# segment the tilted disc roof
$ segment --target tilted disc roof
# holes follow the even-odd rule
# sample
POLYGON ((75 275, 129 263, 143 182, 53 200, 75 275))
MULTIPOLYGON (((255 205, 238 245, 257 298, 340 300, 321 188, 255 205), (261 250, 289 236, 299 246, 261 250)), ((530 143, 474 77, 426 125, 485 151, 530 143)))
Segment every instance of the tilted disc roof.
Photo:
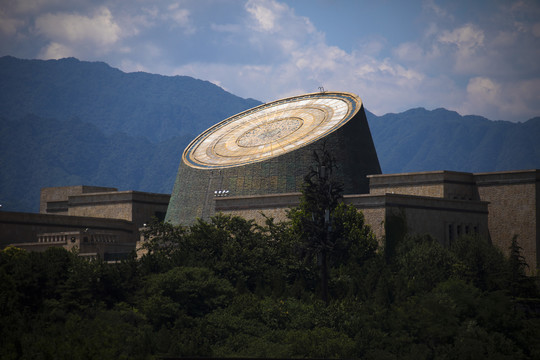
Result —
POLYGON ((269 159, 305 146, 318 140, 339 128, 351 119, 361 107, 361 101, 359 97, 350 93, 336 92, 322 92, 287 98, 264 104, 231 117, 215 125, 204 132, 191 142, 184 152, 182 158, 183 162, 192 167, 204 169, 217 169, 244 165, 269 159))

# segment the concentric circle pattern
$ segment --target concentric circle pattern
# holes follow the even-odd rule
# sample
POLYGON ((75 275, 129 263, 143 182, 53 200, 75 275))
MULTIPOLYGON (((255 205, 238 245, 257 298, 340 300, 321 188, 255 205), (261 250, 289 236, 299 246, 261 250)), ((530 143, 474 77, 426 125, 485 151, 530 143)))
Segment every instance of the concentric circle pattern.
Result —
POLYGON ((361 106, 361 101, 356 95, 347 93, 331 93, 325 92, 293 97, 265 104, 227 119, 210 128, 194 140, 185 150, 183 156, 183 161, 191 167, 207 169, 233 167, 261 161, 286 153, 309 144, 336 130, 354 116, 361 106))

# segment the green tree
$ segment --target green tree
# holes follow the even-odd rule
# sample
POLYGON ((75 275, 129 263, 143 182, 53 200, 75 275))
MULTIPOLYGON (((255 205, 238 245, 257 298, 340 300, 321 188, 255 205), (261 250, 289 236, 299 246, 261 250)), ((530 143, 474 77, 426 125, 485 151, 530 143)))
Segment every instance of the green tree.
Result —
POLYGON ((458 261, 455 266, 456 275, 465 280, 470 281, 477 287, 485 291, 503 290, 506 286, 507 270, 505 258, 501 251, 494 246, 485 239, 479 236, 461 236, 451 245, 450 250, 456 257, 458 261))
POLYGON ((509 291, 512 297, 533 297, 538 296, 538 290, 533 278, 526 275, 526 271, 529 266, 521 253, 522 249, 518 242, 518 237, 516 234, 512 239, 509 249, 510 251, 508 259, 508 285, 509 291))
POLYGON ((333 157, 323 144, 322 148, 313 152, 314 164, 304 178, 301 202, 298 211, 290 213, 297 228, 297 232, 303 241, 304 256, 308 259, 316 256, 320 270, 321 298, 328 304, 328 287, 329 277, 328 254, 333 252, 337 241, 336 233, 332 231, 332 214, 342 198, 343 186, 333 178, 333 173, 337 166, 333 157))
POLYGON ((327 305, 329 301, 330 271, 332 267, 344 264, 353 259, 357 262, 361 262, 374 254, 377 247, 376 241, 369 228, 365 225, 363 216, 352 206, 342 204, 343 185, 335 179, 334 175, 337 165, 334 158, 324 145, 313 153, 314 163, 304 178, 301 201, 299 207, 290 211, 288 215, 292 222, 292 231, 301 241, 301 256, 308 261, 316 260, 320 273, 320 290, 322 299, 327 305))

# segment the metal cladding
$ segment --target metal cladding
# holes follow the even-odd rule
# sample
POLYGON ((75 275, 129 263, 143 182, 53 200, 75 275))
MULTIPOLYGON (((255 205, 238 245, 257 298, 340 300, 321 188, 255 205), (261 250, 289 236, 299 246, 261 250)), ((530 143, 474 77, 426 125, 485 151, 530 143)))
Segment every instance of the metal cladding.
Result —
POLYGON ((213 126, 194 139, 184 151, 165 220, 175 224, 190 225, 198 218, 207 219, 214 214, 215 196, 242 196, 300 192, 304 175, 313 163, 313 151, 321 148, 323 142, 335 158, 338 166, 336 176, 344 185, 344 194, 369 193, 369 183, 365 175, 382 173, 381 171, 361 100, 355 94, 339 92, 322 92, 292 97, 264 104, 231 117, 213 126))

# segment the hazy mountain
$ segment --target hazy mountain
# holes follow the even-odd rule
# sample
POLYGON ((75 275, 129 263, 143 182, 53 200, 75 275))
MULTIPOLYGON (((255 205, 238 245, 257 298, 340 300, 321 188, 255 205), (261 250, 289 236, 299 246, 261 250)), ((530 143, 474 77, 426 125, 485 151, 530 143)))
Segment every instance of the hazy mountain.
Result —
POLYGON ((86 62, 71 58, 44 61, 40 60, 23 60, 7 56, 0 58, 0 115, 9 119, 14 119, 31 114, 49 118, 64 119, 76 118, 95 125, 107 135, 120 132, 133 136, 143 136, 152 141, 162 141, 181 134, 189 134, 196 135, 217 122, 230 116, 262 103, 252 99, 244 99, 229 93, 212 83, 185 76, 163 76, 140 72, 134 73, 125 73, 102 62, 86 62))
MULTIPOLYGON (((171 192, 183 149, 193 137, 217 122, 261 103, 255 100, 239 98, 208 82, 182 76, 169 77, 144 73, 124 73, 103 63, 84 62, 73 59, 42 61, 1 57, 0 62, 0 204, 8 211, 38 211, 40 187, 84 184, 116 187, 122 190, 135 190, 166 193, 171 192)), ((491 120, 476 116, 461 116, 457 113, 443 109, 429 111, 418 107, 399 114, 388 114, 379 117, 366 112, 383 172, 388 173, 431 170, 488 171, 540 168, 540 117, 521 123, 491 120)))
POLYGON ((504 121, 492 121, 479 116, 462 116, 457 113, 442 108, 430 111, 422 108, 416 108, 397 114, 388 114, 378 117, 368 112, 368 120, 383 172, 390 173, 437 170, 449 170, 475 172, 540 168, 540 116, 521 123, 515 123, 504 121))

